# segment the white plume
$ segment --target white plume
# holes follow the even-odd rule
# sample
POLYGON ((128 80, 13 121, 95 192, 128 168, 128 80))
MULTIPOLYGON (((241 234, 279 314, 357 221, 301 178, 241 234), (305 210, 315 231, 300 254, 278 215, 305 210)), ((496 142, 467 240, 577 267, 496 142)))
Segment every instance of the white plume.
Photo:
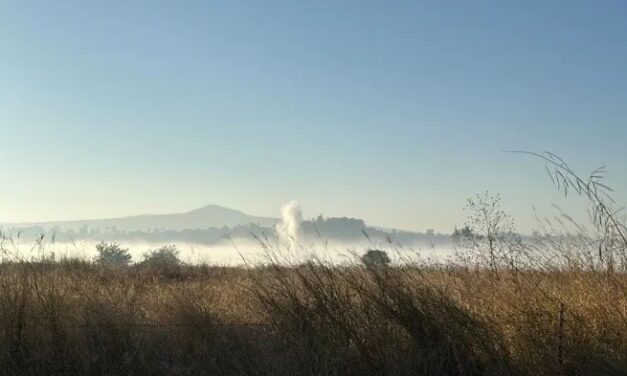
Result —
POLYGON ((282 220, 276 226, 276 230, 281 243, 290 248, 294 248, 299 241, 302 235, 301 224, 303 220, 302 210, 300 204, 295 201, 291 201, 283 206, 281 210, 282 216, 282 220))

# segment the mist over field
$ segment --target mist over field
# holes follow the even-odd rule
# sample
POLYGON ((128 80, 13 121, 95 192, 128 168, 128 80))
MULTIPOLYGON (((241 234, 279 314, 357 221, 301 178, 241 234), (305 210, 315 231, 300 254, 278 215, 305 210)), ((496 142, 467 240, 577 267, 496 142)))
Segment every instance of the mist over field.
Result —
MULTIPOLYGON (((285 248, 281 244, 264 242, 251 238, 224 239, 216 244, 206 245, 181 242, 171 243, 154 243, 142 241, 124 241, 116 243, 129 251, 133 262, 140 262, 147 251, 159 248, 165 244, 174 244, 180 252, 181 262, 192 265, 205 264, 217 266, 255 266, 276 262, 286 264, 297 264, 314 259, 338 265, 360 263, 359 258, 369 249, 385 249, 394 263, 413 262, 433 263, 447 261, 453 254, 451 243, 426 247, 419 244, 409 245, 374 244, 367 240, 359 242, 327 241, 312 242, 292 248, 285 248)), ((44 243, 40 246, 29 241, 16 241, 5 247, 4 258, 8 260, 38 260, 44 258, 92 260, 97 256, 96 247, 100 242, 93 240, 83 240, 72 242, 64 242, 44 243)))
POLYGON ((33 260, 44 257, 92 259, 96 256, 96 245, 102 242, 114 243, 129 250, 133 262, 140 262, 146 252, 170 244, 177 247, 181 261, 190 264, 206 264, 228 266, 256 265, 270 262, 301 263, 313 257, 334 264, 346 264, 358 262, 361 255, 370 249, 388 250, 394 261, 412 261, 435 262, 444 260, 452 255, 452 242, 450 236, 445 234, 435 234, 431 229, 427 234, 371 227, 361 220, 353 218, 325 218, 321 216, 305 221, 299 202, 291 201, 282 206, 280 218, 265 218, 250 216, 241 212, 214 205, 179 214, 143 216, 112 219, 24 224, 8 224, 4 226, 5 246, 5 256, 11 259, 33 260))

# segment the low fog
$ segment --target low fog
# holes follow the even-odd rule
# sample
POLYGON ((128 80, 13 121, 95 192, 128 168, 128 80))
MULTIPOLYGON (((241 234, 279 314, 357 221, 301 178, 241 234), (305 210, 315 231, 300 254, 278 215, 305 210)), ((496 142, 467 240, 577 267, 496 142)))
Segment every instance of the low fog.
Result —
MULTIPOLYGON (((386 251, 394 262, 442 262, 452 255, 452 247, 440 246, 422 248, 412 245, 373 243, 365 239, 361 242, 321 241, 305 243, 295 243, 287 247, 281 242, 270 242, 249 238, 226 239, 214 245, 206 245, 190 243, 173 243, 180 252, 180 260, 189 264, 206 264, 222 266, 252 266, 275 262, 283 264, 297 264, 313 258, 318 260, 335 264, 347 264, 359 262, 359 257, 370 249, 381 249, 386 251)), ((76 258, 84 260, 93 260, 97 254, 96 250, 97 240, 66 242, 46 242, 36 243, 20 240, 7 242, 4 246, 3 255, 4 259, 29 261, 47 258, 61 259, 66 258, 76 258)), ((137 242, 117 242, 122 247, 128 249, 133 258, 133 262, 140 262, 146 252, 161 247, 164 243, 137 242)))
MULTIPOLYGON (((35 260, 45 258, 77 258, 91 261, 96 255, 96 245, 101 242, 115 243, 129 250, 134 262, 141 262, 145 253, 170 243, 177 247, 181 261, 190 264, 207 264, 227 266, 257 265, 270 262, 292 264, 302 262, 312 258, 335 264, 357 263, 360 256, 371 249, 385 250, 394 262, 409 261, 436 262, 443 261, 453 253, 449 235, 390 231, 368 226, 361 220, 353 218, 325 218, 321 216, 310 220, 304 220, 301 205, 296 201, 290 201, 281 208, 281 217, 275 220, 275 225, 265 226, 253 223, 246 225, 235 222, 233 226, 200 227, 203 218, 210 217, 216 225, 216 214, 227 213, 232 218, 239 216, 245 221, 253 217, 221 207, 209 206, 186 213, 151 217, 151 222, 171 223, 170 219, 175 217, 177 225, 184 221, 191 224, 196 223, 196 228, 184 229, 158 228, 141 231, 121 230, 115 226, 109 227, 94 227, 94 220, 88 223, 72 222, 73 228, 67 229, 58 224, 47 226, 16 227, 4 230, 3 257, 15 260, 35 260)), ((125 217, 113 222, 122 225, 128 222, 125 217)), ((136 224, 139 217, 131 217, 136 224)))

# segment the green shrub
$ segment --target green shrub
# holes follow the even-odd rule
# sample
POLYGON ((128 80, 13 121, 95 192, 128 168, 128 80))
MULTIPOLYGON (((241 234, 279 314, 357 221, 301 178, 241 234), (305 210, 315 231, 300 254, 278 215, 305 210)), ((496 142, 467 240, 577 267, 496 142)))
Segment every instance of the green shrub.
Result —
POLYGON ((179 257, 179 251, 175 245, 164 245, 157 249, 150 250, 144 254, 142 264, 146 265, 155 266, 177 266, 181 264, 181 261, 179 257))
POLYGON ((389 257, 385 251, 379 250, 371 249, 364 254, 361 259, 364 265, 369 266, 375 266, 388 265, 391 261, 389 257))
POLYGON ((102 265, 119 266, 125 266, 129 264, 132 258, 130 254, 128 249, 123 248, 119 245, 115 243, 110 243, 102 242, 96 245, 96 249, 98 254, 95 259, 95 262, 102 265))

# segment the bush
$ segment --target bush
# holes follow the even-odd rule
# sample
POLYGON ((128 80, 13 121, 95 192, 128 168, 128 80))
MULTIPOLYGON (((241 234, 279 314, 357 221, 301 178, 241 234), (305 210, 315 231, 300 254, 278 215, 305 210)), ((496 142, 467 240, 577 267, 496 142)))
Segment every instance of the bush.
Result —
POLYGON ((391 261, 389 257, 385 251, 372 249, 367 251, 361 258, 362 262, 367 266, 375 266, 388 265, 391 261))
POLYGON ((96 247, 98 254, 95 259, 95 262, 102 265, 117 266, 127 266, 130 262, 132 258, 130 254, 128 249, 122 248, 117 243, 110 243, 102 242, 96 245, 96 247))
POLYGON ((150 250, 144 254, 142 264, 154 266, 177 266, 181 264, 179 256, 179 251, 175 245, 164 245, 157 249, 150 250))

